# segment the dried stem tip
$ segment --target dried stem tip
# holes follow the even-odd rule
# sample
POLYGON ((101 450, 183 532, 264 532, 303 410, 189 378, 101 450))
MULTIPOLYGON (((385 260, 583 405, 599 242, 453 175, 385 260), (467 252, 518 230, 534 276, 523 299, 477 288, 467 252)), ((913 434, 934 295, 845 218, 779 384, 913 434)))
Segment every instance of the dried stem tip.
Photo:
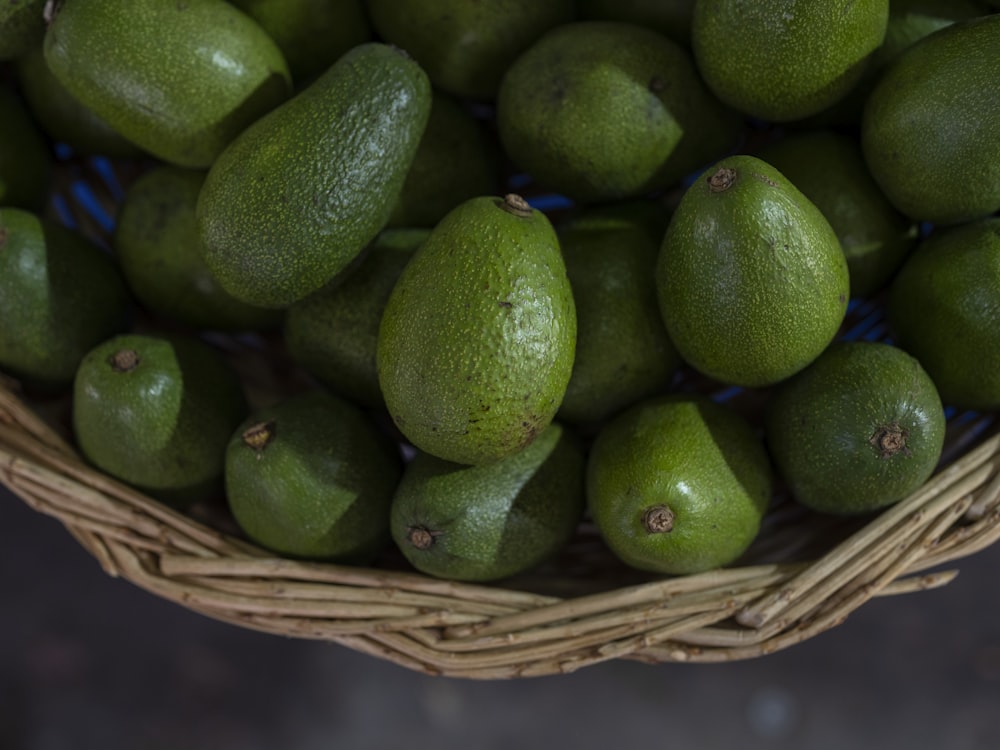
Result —
POLYGON ((881 426, 871 437, 868 442, 878 451, 880 458, 887 459, 901 452, 908 456, 910 452, 907 446, 908 431, 903 429, 897 422, 881 426))
POLYGON ((672 510, 667 505, 655 505, 646 509, 643 515, 643 525, 647 532, 651 534, 667 533, 672 530, 675 516, 672 510))
POLYGON ((420 550, 427 550, 434 544, 436 534, 421 526, 417 526, 408 528, 407 540, 415 547, 420 550))
POLYGON ((516 194, 510 193, 505 196, 501 207, 508 212, 516 216, 523 217, 530 217, 532 214, 532 208, 524 198, 516 194))
POLYGON ((126 373, 135 369, 140 364, 140 358, 137 351, 133 349, 123 349, 114 353, 109 360, 109 364, 115 372, 122 373, 126 373))
POLYGON ((244 444, 255 451, 259 459, 260 454, 273 440, 276 434, 276 423, 272 421, 254 424, 245 430, 241 436, 244 444))
POLYGON ((737 176, 736 170, 728 167, 720 167, 716 172, 709 177, 707 181, 712 192, 723 192, 728 189, 735 183, 737 176))

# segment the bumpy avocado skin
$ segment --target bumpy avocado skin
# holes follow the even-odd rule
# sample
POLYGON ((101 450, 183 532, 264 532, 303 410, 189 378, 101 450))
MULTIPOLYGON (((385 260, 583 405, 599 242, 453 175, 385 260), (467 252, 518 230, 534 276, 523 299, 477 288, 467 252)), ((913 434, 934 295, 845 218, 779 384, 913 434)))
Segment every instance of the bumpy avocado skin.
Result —
POLYGON ((925 37, 903 53, 882 77, 866 103, 862 120, 862 146, 871 173, 894 206, 913 219, 943 224, 956 224, 987 216, 1000 208, 1000 100, 995 89, 1000 78, 1000 13, 954 24, 925 37))
POLYGON ((369 43, 353 48, 302 93, 253 124, 223 153, 210 170, 198 201, 197 219, 207 265, 223 287, 235 297, 255 306, 283 308, 317 290, 345 268, 387 223, 427 123, 431 100, 430 84, 419 65, 399 50, 380 43, 369 43))
POLYGON ((0 87, 0 153, 0 206, 18 207, 33 211, 41 211, 46 202, 52 170, 52 158, 47 144, 19 98, 7 87, 0 87))
POLYGON ((555 232, 546 217, 513 195, 507 198, 477 197, 463 203, 442 219, 405 268, 386 305, 379 332, 377 358, 379 380, 388 410, 399 429, 417 448, 445 460, 468 464, 490 463, 523 449, 551 422, 563 398, 572 369, 576 335, 576 314, 571 290, 555 232))
POLYGON ((222 0, 188 0, 176 3, 157 0, 132 0, 126 6, 116 0, 66 0, 45 33, 44 56, 55 78, 75 97, 125 137, 153 156, 183 167, 207 168, 238 133, 289 96, 292 87, 288 68, 276 45, 252 19, 222 0))

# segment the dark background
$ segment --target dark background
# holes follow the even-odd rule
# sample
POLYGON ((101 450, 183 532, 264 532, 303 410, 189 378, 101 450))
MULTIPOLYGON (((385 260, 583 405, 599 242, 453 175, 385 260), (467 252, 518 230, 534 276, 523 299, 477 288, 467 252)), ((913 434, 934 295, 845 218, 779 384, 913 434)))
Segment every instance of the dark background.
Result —
POLYGON ((425 676, 336 645, 261 634, 210 620, 150 594, 125 581, 109 578, 58 522, 34 512, 4 489, 0 493, 0 750, 230 750, 399 747, 412 744, 475 749, 572 747, 611 750, 655 743, 655 747, 824 750, 879 748, 962 750, 1000 748, 1000 613, 996 597, 1000 544, 956 563, 962 574, 944 589, 872 600, 840 626, 791 649, 759 659, 726 664, 645 664, 623 661, 589 667, 570 675, 496 682, 479 682, 425 676))

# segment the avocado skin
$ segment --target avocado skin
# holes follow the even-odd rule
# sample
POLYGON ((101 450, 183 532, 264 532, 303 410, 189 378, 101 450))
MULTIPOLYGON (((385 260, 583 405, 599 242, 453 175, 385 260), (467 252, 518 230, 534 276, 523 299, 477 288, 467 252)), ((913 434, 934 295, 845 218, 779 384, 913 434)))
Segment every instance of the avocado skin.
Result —
POLYGON ((125 329, 129 320, 129 297, 118 269, 108 254, 79 234, 24 210, 0 207, 0 366, 31 388, 41 391, 60 391, 71 384, 80 361, 89 350, 105 339, 125 329))
POLYGON ((772 385, 796 373, 816 358, 833 339, 845 316, 850 290, 847 264, 836 235, 821 212, 786 177, 764 161, 746 154, 726 158, 707 170, 688 188, 672 217, 660 251, 656 272, 658 300, 667 331, 683 359, 702 373, 725 384, 753 387, 772 385), (734 181, 722 190, 713 189, 713 179, 731 169, 734 181))
POLYGON ((553 422, 523 451, 486 466, 465 466, 420 453, 407 465, 391 504, 390 526, 394 543, 419 571, 440 578, 468 581, 491 581, 526 572, 560 551, 568 542, 582 518, 584 506, 584 454, 579 440, 567 429, 553 422), (428 549, 420 549, 407 538, 414 527, 431 533, 434 542, 428 549))
POLYGON ((397 49, 375 42, 353 48, 304 91, 251 126, 224 152, 210 170, 198 201, 196 213, 206 264, 224 288, 235 297, 255 306, 283 308, 317 290, 345 268, 388 222, 427 122, 431 99, 430 84, 419 65, 397 49))
POLYGON ((381 321, 377 346, 378 379, 390 414, 403 435, 419 449, 443 459, 464 464, 490 463, 525 448, 552 420, 565 393, 574 358, 577 316, 556 234, 545 215, 534 209, 520 216, 509 211, 506 199, 482 196, 468 200, 445 216, 406 266, 390 296, 381 321))
POLYGON ((68 0, 61 5, 44 38, 44 55, 52 73, 71 94, 130 141, 160 159, 183 167, 207 168, 238 133, 289 96, 292 84, 287 66, 276 45, 252 19, 222 0, 188 0, 176 3, 153 0, 131 0, 126 7, 116 0, 68 0))
POLYGON ((900 211, 914 219, 942 224, 956 224, 984 217, 1000 209, 1000 98, 996 94, 996 83, 1000 78, 1000 14, 955 23, 923 38, 900 55, 880 79, 867 100, 862 119, 861 139, 868 168, 888 198, 900 211))
POLYGON ((656 31, 667 36, 687 49, 691 46, 691 29, 695 0, 576 0, 581 20, 605 20, 626 22, 656 31))
POLYGON ((0 61, 16 59, 28 52, 31 48, 41 43, 45 33, 44 8, 47 0, 7 0, 0 4, 0 61))
POLYGON ((778 471, 799 503, 816 511, 839 515, 861 515, 892 505, 920 487, 933 473, 942 452, 946 425, 943 407, 934 383, 917 360, 902 350, 884 343, 863 341, 836 341, 806 369, 780 385, 771 394, 766 407, 765 430, 768 448, 778 471), (885 456, 877 437, 882 429, 894 426, 905 432, 905 449, 885 456))
POLYGON ((242 387, 234 372, 217 351, 196 338, 125 334, 104 341, 84 356, 74 380, 72 422, 78 446, 85 458, 99 469, 168 504, 182 506, 221 495, 225 449, 234 428, 246 415, 247 407, 242 387), (133 350, 138 354, 139 364, 128 372, 116 372, 110 359, 122 350, 133 350))
POLYGON ((41 212, 47 201, 50 180, 52 173, 52 159, 48 145, 19 98, 7 87, 0 87, 0 144, 0 206, 17 207, 32 211, 41 212))

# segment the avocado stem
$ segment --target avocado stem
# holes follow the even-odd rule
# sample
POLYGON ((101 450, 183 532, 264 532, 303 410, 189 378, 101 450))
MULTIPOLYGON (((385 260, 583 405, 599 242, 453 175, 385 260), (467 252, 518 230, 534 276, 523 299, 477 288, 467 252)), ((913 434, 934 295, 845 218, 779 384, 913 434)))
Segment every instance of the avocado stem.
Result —
POLYGON ((897 423, 882 425, 871 437, 868 442, 879 452, 879 458, 888 459, 902 451, 905 455, 911 455, 906 443, 909 433, 897 423))
POLYGON ((728 189, 736 182, 737 174, 736 170, 729 167, 721 167, 707 179, 711 191, 715 193, 723 192, 728 189))
POLYGON ((259 459, 263 450, 272 442, 276 434, 276 424, 273 420, 254 424, 245 430, 241 436, 244 444, 256 452, 259 459))
POLYGON ((114 372, 122 373, 126 373, 135 369, 140 364, 140 358, 137 352, 133 349, 123 349, 114 353, 108 361, 114 372))
POLYGON ((408 541, 415 547, 420 550, 426 550, 433 546, 437 534, 421 526, 409 527, 407 534, 408 541))
POLYGON ((532 211, 531 207, 523 197, 513 193, 510 193, 505 196, 501 207, 507 212, 519 217, 526 218, 532 216, 532 211))
POLYGON ((642 519, 644 527, 648 533, 653 534, 667 533, 672 531, 675 515, 669 506, 661 504, 649 507, 645 511, 642 519))

